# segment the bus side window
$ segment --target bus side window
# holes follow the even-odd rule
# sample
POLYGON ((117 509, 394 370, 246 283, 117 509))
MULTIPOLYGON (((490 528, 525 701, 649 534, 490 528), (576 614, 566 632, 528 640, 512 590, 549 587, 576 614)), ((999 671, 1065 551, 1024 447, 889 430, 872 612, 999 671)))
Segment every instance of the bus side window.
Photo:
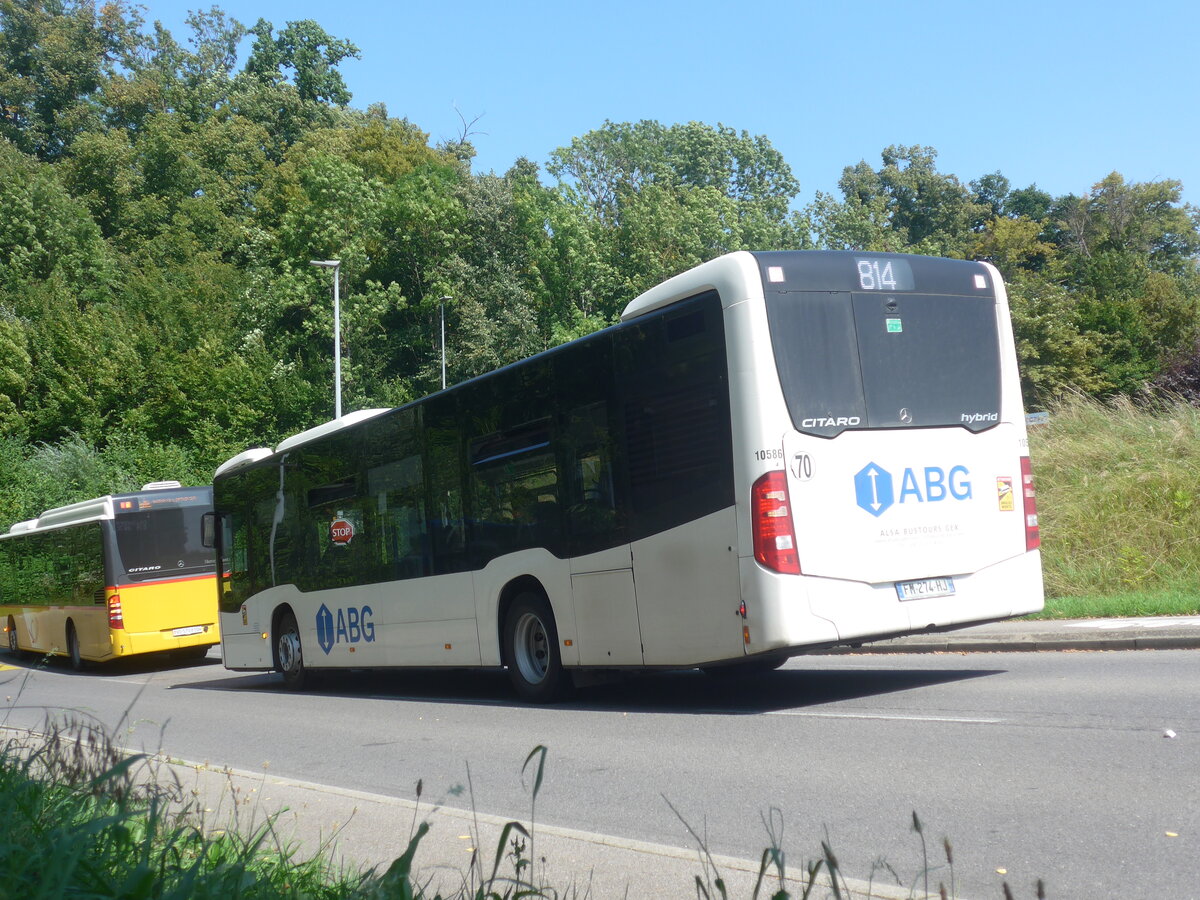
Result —
POLYGON ((554 551, 559 544, 558 470, 554 451, 550 419, 541 419, 475 438, 470 443, 473 547, 476 565, 482 565, 499 555, 528 547, 543 546, 554 551))
POLYGON ((612 445, 605 402, 600 402, 572 410, 568 413, 566 449, 569 461, 570 482, 568 490, 567 523, 572 541, 571 554, 598 550, 621 542, 623 529, 619 523, 614 480, 612 445))
POLYGON ((366 498, 362 508, 372 554, 370 579, 376 581, 404 580, 432 574, 432 555, 426 527, 425 468, 421 452, 421 437, 418 411, 409 409, 395 411, 364 425, 361 442, 366 498))
POLYGON ((104 603, 104 557, 101 526, 97 522, 79 528, 69 529, 66 534, 70 561, 71 592, 75 604, 104 603))
POLYGON ((732 449, 726 355, 720 298, 711 290, 619 333, 615 343, 616 363, 626 439, 631 501, 631 539, 639 539, 733 505, 732 449))
POLYGON ((381 533, 379 553, 387 569, 386 579, 404 579, 421 577, 432 573, 432 559, 426 526, 423 464, 418 452, 368 470, 368 491, 374 499, 376 520, 381 533))
POLYGON ((461 436, 455 399, 453 395, 434 399, 423 408, 428 497, 426 509, 427 530, 432 548, 434 573, 439 574, 464 571, 468 568, 465 540, 465 523, 463 513, 463 479, 461 465, 461 436))

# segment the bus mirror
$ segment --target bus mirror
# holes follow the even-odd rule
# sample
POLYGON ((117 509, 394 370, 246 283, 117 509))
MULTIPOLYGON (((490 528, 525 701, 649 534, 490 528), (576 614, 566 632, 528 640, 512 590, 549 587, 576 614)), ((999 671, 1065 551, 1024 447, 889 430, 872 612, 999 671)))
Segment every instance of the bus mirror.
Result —
POLYGON ((201 543, 203 547, 210 549, 215 548, 216 526, 216 513, 211 511, 203 514, 201 521, 201 543))

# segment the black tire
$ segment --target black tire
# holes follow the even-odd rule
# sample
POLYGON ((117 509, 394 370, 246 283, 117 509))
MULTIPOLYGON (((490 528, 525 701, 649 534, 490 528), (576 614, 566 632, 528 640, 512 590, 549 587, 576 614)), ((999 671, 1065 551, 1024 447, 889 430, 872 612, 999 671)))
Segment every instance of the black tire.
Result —
POLYGON ((280 618, 275 645, 275 662, 277 671, 282 675, 285 687, 294 691, 302 691, 309 683, 310 677, 304 663, 302 642, 295 616, 290 610, 280 618))
POLYGON ((198 645, 179 649, 174 652, 179 659, 190 661, 198 661, 206 659, 211 649, 209 645, 198 645))
POLYGON ((72 622, 68 622, 66 635, 67 653, 72 669, 76 671, 83 671, 86 667, 86 662, 82 657, 79 641, 75 627, 72 622))
POLYGON ((784 665, 787 660, 787 656, 764 656, 719 666, 702 667, 702 671, 708 676, 719 679, 732 679, 763 674, 776 670, 784 665))
POLYGON ((23 655, 20 649, 17 635, 15 619, 10 617, 7 624, 7 647, 9 654, 15 658, 20 659, 23 655))
POLYGON ((504 657, 510 679, 516 692, 522 699, 536 703, 548 703, 568 697, 573 687, 571 677, 562 666, 556 625, 550 605, 545 596, 532 592, 524 592, 517 597, 509 608, 504 623, 504 657))

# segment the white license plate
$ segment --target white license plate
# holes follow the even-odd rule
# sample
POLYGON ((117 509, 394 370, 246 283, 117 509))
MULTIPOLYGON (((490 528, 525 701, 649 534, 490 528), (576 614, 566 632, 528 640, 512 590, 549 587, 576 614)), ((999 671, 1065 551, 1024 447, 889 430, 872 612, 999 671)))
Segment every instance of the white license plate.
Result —
POLYGON ((895 587, 899 600, 904 601, 951 596, 955 594, 955 587, 952 577, 943 577, 895 583, 895 587))
POLYGON ((205 630, 203 626, 188 626, 174 629, 172 633, 174 637, 178 637, 189 636, 202 633, 205 630))

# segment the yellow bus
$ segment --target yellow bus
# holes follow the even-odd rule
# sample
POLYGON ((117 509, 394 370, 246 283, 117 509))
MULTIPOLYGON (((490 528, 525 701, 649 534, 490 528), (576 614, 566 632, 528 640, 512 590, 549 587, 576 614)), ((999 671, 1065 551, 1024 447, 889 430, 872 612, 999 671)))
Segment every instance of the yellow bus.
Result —
POLYGON ((219 639, 214 554, 201 545, 201 519, 212 507, 211 487, 182 487, 177 480, 149 483, 136 493, 110 495, 52 509, 33 520, 17 523, 0 536, 0 617, 10 654, 66 655, 75 669, 132 655, 170 651, 201 659, 219 639))

